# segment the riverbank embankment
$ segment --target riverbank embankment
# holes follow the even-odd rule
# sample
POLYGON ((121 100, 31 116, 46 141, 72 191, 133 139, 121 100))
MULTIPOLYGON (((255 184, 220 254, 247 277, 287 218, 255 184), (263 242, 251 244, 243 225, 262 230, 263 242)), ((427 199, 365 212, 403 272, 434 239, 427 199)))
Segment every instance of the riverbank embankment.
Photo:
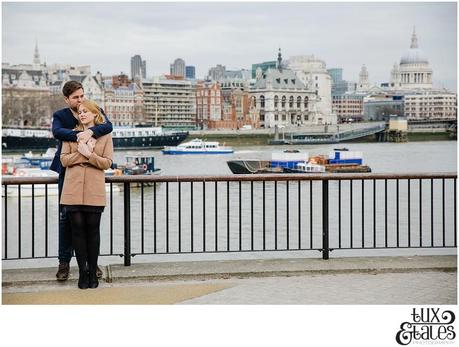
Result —
MULTIPOLYGON (((251 146, 249 145, 258 146, 267 145, 269 140, 274 139, 274 134, 263 132, 256 132, 236 131, 233 133, 214 131, 192 131, 189 135, 186 141, 195 138, 200 138, 207 141, 215 141, 230 146, 251 146)), ((436 132, 408 132, 407 136, 409 142, 441 141, 457 140, 451 138, 448 132, 434 131, 436 132)), ((375 135, 369 135, 371 136, 364 137, 350 141, 348 142, 363 143, 375 143, 377 140, 375 135)))

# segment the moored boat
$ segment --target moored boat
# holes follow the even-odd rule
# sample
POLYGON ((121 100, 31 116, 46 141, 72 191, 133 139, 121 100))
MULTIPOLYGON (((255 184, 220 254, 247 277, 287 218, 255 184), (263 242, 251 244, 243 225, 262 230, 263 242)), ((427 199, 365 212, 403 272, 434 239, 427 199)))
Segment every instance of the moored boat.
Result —
POLYGON ((193 139, 193 140, 181 144, 177 146, 169 147, 165 147, 162 151, 163 154, 173 155, 184 154, 230 154, 235 151, 230 147, 220 146, 218 142, 207 142, 200 139, 193 139))
MULTIPOLYGON (((28 184, 24 183, 20 185, 20 187, 13 185, 7 185, 7 196, 10 197, 25 197, 58 196, 58 188, 57 184, 28 184)), ((57 173, 53 171, 36 167, 25 167, 16 169, 12 177, 58 177, 57 173)), ((110 183, 105 183, 105 189, 108 194, 111 190, 114 192, 119 192, 121 191, 120 187, 115 184, 110 188, 110 183)), ((2 188, 2 197, 5 197, 5 190, 2 188)), ((9 174, 5 177, 11 176, 9 174)))
POLYGON ((313 156, 309 158, 307 153, 289 152, 291 153, 277 154, 273 153, 272 160, 258 160, 254 159, 250 160, 244 159, 232 160, 226 162, 233 174, 254 174, 277 173, 324 173, 328 172, 333 173, 361 173, 371 172, 371 168, 367 165, 363 165, 363 158, 361 152, 352 152, 345 148, 339 148, 329 153, 329 155, 321 155, 313 156))
POLYGON ((229 160, 227 164, 233 174, 253 174, 276 173, 283 173, 287 169, 294 169, 298 164, 307 162, 308 158, 308 153, 297 151, 299 150, 290 150, 288 151, 272 153, 271 160, 243 159, 229 160))
POLYGON ((54 158, 56 152, 56 148, 48 148, 45 154, 34 154, 30 151, 24 154, 20 159, 23 162, 27 164, 31 167, 38 167, 43 170, 47 170, 49 169, 54 158))
MULTIPOLYGON (((155 160, 153 156, 146 154, 140 153, 133 155, 126 155, 125 158, 126 162, 122 165, 114 164, 115 170, 118 170, 120 174, 129 175, 156 175, 160 174, 160 169, 155 166, 155 160)), ((114 175, 119 175, 115 173, 114 175)))
POLYGON ((188 136, 188 132, 182 131, 165 131, 160 127, 137 127, 133 128, 114 128, 112 135, 115 149, 152 148, 162 148, 165 146, 175 146, 181 143, 188 136))
POLYGON ((280 167, 271 167, 271 161, 253 160, 228 160, 227 164, 233 174, 253 174, 276 173, 283 173, 283 169, 280 167))
MULTIPOLYGON (((160 127, 136 127, 132 128, 114 128, 112 135, 115 149, 152 148, 161 148, 165 146, 175 146, 182 142, 188 135, 188 132, 180 131, 165 131, 160 127)), ((2 128, 2 151, 9 151, 34 150, 44 150, 51 147, 56 147, 58 142, 54 137, 50 129, 22 128, 2 128)))

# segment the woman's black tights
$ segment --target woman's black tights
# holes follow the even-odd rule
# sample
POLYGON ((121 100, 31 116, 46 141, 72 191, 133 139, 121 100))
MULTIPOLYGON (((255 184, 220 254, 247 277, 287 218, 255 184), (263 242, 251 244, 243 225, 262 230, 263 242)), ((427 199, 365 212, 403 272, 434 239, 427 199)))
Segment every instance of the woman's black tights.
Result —
POLYGON ((84 271, 95 272, 97 267, 97 262, 99 253, 100 241, 100 227, 101 213, 97 213, 77 211, 73 211, 69 213, 72 233, 72 244, 75 251, 77 261, 80 271, 84 271))

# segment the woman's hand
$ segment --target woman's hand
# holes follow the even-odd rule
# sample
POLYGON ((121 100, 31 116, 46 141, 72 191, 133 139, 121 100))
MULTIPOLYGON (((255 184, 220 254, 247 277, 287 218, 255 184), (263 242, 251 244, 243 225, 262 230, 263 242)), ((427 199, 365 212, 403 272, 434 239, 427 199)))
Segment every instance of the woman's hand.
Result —
POLYGON ((93 131, 90 129, 88 129, 82 132, 77 133, 77 140, 78 142, 82 142, 86 143, 89 141, 93 134, 93 131))
POLYGON ((93 152, 96 144, 96 139, 95 139, 91 137, 88 141, 87 144, 89 148, 90 151, 93 152))
POLYGON ((91 154, 93 150, 94 149, 90 149, 89 145, 85 143, 81 142, 79 142, 78 145, 78 152, 82 154, 84 156, 88 158, 91 154))

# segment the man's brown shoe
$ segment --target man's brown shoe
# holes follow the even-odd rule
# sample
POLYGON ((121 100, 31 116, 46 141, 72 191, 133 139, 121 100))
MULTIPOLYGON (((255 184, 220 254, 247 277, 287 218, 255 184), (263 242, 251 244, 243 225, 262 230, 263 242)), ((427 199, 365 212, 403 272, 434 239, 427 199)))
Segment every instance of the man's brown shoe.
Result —
POLYGON ((69 275, 69 269, 70 271, 69 263, 64 262, 60 262, 59 265, 58 270, 56 274, 56 277, 58 281, 64 281, 68 279, 69 275))
POLYGON ((102 278, 103 274, 103 273, 100 267, 98 266, 97 265, 96 274, 96 275, 98 279, 102 278))

